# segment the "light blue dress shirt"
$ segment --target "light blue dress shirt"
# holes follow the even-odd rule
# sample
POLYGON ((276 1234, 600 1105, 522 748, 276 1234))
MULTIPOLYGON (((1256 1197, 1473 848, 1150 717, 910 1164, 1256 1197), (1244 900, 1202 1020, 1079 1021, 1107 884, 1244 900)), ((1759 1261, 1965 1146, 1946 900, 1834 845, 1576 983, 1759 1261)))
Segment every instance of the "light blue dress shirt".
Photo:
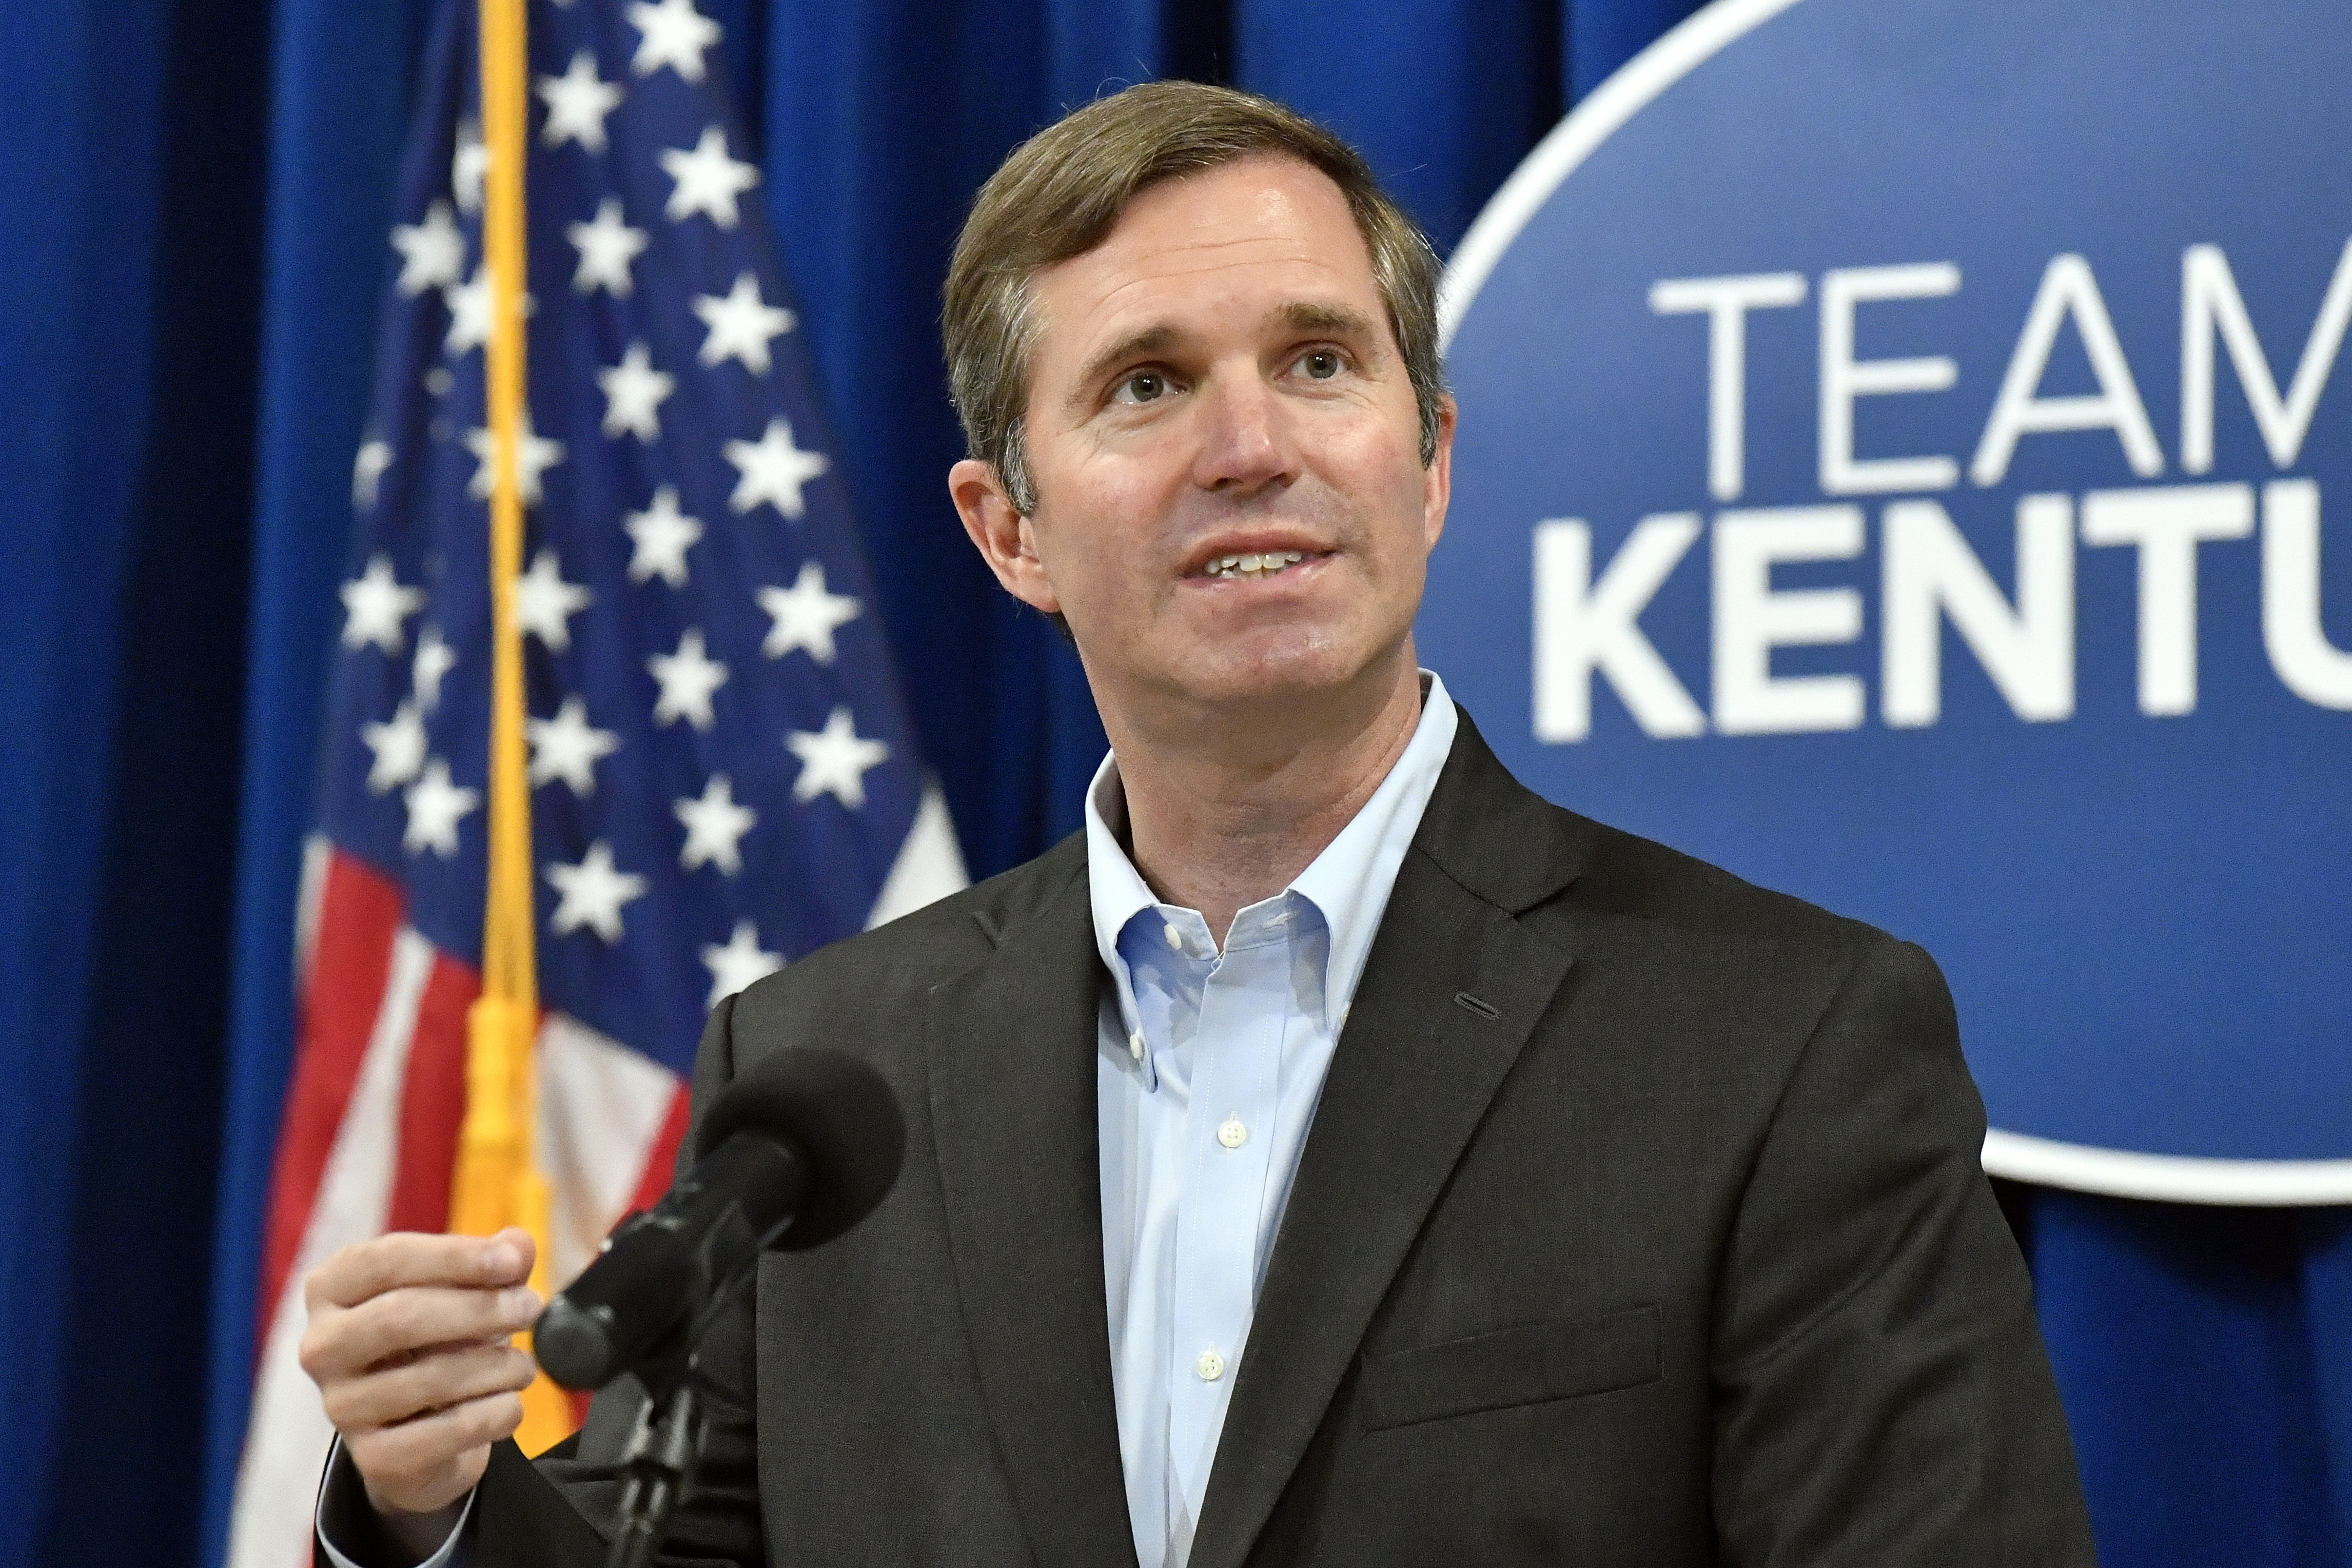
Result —
POLYGON ((1220 952, 1200 912, 1157 901, 1124 850, 1125 807, 1114 758, 1107 758, 1089 790, 1086 808, 1091 905, 1098 951, 1115 985, 1101 1002, 1097 1073, 1101 1198, 1111 1362, 1125 1481, 1139 1568, 1184 1568, 1270 1254, 1331 1058, 1392 887, 1455 736, 1456 712, 1440 679, 1424 670, 1423 714, 1406 750, 1356 816, 1286 889, 1238 911, 1220 952))
MULTIPOLYGON (((1423 713, 1403 753, 1356 816, 1284 891, 1238 911, 1221 953, 1199 911, 1158 902, 1124 850, 1125 806, 1114 757, 1106 757, 1088 791, 1086 808, 1091 908, 1098 951, 1115 985, 1100 1005, 1097 1072, 1101 1198, 1111 1362, 1125 1483, 1139 1568, 1184 1568, 1268 1258, 1333 1053, 1394 882, 1455 737, 1456 713, 1440 679, 1424 669, 1423 713)), ((460 1525, 420 1568, 463 1568, 460 1525)), ((324 1544, 337 1568, 355 1568, 332 1542, 324 1544)))

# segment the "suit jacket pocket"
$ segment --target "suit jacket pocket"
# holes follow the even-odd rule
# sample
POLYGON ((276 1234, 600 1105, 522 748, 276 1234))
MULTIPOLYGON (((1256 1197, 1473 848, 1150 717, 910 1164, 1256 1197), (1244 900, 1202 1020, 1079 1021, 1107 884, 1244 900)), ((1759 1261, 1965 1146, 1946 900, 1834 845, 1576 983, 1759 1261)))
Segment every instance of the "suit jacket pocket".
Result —
POLYGON ((1367 1431, 1478 1412, 1621 1389, 1655 1381, 1661 1374, 1657 1307, 1646 1304, 1599 1316, 1515 1327, 1366 1360, 1360 1381, 1359 1412, 1367 1431))

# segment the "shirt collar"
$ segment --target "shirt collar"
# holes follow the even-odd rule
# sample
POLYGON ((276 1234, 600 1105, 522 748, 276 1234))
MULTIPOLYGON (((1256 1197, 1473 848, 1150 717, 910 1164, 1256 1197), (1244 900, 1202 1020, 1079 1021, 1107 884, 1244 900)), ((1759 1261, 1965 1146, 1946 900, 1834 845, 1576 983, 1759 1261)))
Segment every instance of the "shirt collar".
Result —
MULTIPOLYGON (((1423 668, 1422 710, 1412 738, 1375 792, 1338 836, 1289 886, 1316 907, 1329 933, 1324 994, 1335 1027, 1352 999, 1396 877, 1448 756, 1457 728, 1456 711, 1439 676, 1423 668)), ((1107 754, 1087 790, 1085 807, 1091 910, 1098 954, 1116 982, 1124 1027, 1137 1027, 1137 1013, 1127 965, 1116 949, 1121 931, 1137 914, 1160 905, 1119 842, 1127 814, 1114 755, 1107 754)))

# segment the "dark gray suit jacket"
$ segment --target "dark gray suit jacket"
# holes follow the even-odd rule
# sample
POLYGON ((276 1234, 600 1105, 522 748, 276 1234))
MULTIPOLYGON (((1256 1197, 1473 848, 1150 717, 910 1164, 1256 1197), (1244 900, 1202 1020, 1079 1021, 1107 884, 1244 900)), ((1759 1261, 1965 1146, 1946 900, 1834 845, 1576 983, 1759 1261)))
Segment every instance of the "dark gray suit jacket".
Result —
MULTIPOLYGON (((1465 719, 1395 888, 1331 1068, 1274 1252, 1210 1479, 1192 1567, 1475 1563, 2092 1566, 2087 1519, 2022 1264, 1978 1163, 1985 1124, 1942 977, 1921 950, 1549 805, 1512 779, 1465 719)), ((716 1011, 695 1074, 699 1103, 761 1054, 806 1042, 866 1053, 898 1089, 908 1116, 906 1162, 894 1193, 859 1229, 811 1252, 772 1256, 711 1357, 748 1405, 713 1430, 704 1485, 670 1540, 675 1561, 1132 1568, 1108 1345, 1096 1142, 1097 958, 1081 836, 1009 874, 790 966, 716 1011)), ((595 1562, 629 1409, 608 1394, 570 1457, 530 1465, 502 1446, 477 1503, 476 1563, 595 1562)))

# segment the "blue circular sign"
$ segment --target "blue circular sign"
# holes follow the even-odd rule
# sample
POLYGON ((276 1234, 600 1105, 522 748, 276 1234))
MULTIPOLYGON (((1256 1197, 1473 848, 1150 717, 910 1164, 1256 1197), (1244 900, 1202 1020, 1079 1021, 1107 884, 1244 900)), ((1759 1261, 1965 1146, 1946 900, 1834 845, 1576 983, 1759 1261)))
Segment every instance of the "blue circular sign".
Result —
POLYGON ((2352 21, 2338 0, 2221 8, 2092 0, 1717 0, 1595 92, 1532 155, 1465 238, 1446 276, 1447 366, 1462 407, 1453 508, 1416 635, 1519 776, 1557 801, 1922 942, 1945 966, 1994 1129, 1986 1162, 1997 1173, 2132 1195, 2242 1204, 2352 1202, 2352 21))

